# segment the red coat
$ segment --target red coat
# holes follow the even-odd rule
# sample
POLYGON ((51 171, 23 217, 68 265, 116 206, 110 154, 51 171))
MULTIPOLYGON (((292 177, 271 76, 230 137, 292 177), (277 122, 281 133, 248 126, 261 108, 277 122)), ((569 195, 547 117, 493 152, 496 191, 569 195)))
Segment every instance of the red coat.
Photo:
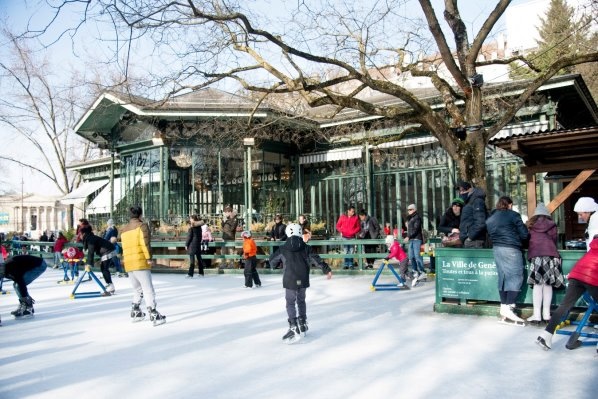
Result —
POLYGON ((59 236, 56 240, 54 244, 54 252, 62 252, 63 249, 65 244, 68 242, 66 238, 65 237, 61 237, 59 236))
POLYGON ((584 283, 589 284, 594 286, 598 286, 598 238, 594 238, 590 244, 590 250, 580 259, 576 263, 568 275, 568 279, 575 279, 584 283))
POLYGON ((356 215, 350 217, 346 214, 342 214, 339 218, 336 225, 336 229, 341 233, 342 237, 347 238, 355 238, 356 234, 361 230, 361 228, 358 216, 356 215))
POLYGON ((393 244, 391 245, 389 254, 387 257, 389 260, 393 258, 397 259, 400 263, 401 262, 406 259, 407 259, 407 255, 397 240, 394 240, 393 244))

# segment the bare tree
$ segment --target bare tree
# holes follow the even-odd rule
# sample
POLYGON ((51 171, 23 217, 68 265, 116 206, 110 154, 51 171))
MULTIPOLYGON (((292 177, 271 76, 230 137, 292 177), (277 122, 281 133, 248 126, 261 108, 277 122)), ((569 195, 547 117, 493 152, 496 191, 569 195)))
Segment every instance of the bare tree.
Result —
POLYGON ((77 138, 72 131, 72 126, 82 111, 81 105, 82 96, 75 84, 67 84, 53 73, 53 67, 46 60, 36 58, 35 52, 28 48, 22 40, 17 38, 8 31, 4 31, 4 38, 10 45, 10 57, 0 60, 0 83, 3 88, 3 95, 0 99, 0 125, 4 126, 3 131, 15 142, 23 145, 6 145, 0 148, 0 159, 8 163, 24 167, 50 182, 63 194, 67 194, 78 186, 80 177, 76 174, 67 172, 67 165, 72 162, 87 160, 91 152, 90 143, 77 138))
MULTIPOLYGON (((138 56, 132 44, 138 42, 150 43, 153 53, 171 61, 155 70, 154 84, 166 90, 169 95, 182 91, 221 83, 231 79, 247 91, 260 94, 263 100, 272 95, 297 96, 311 109, 306 111, 310 116, 334 117, 349 109, 411 127, 429 131, 456 162, 462 177, 485 187, 486 179, 484 152, 489 140, 511 121, 538 88, 563 68, 598 61, 598 53, 593 51, 561 57, 540 69, 520 55, 517 59, 536 70, 536 76, 526 83, 521 92, 503 103, 491 126, 484 126, 486 92, 479 75, 479 68, 487 65, 512 63, 516 58, 481 60, 484 44, 511 1, 498 0, 477 32, 470 32, 461 16, 458 0, 445 0, 442 15, 448 26, 444 31, 431 0, 419 0, 420 16, 410 12, 413 2, 390 0, 369 2, 344 0, 335 1, 299 2, 284 14, 273 9, 278 3, 260 14, 258 4, 231 0, 144 1, 140 0, 99 0, 93 3, 79 2, 86 6, 77 27, 86 21, 107 20, 117 29, 109 44, 126 59, 138 56), (435 90, 434 100, 424 97, 403 84, 404 78, 425 78, 435 90), (382 103, 372 101, 381 94, 397 100, 382 103), (457 128, 466 135, 460 138, 454 133, 457 128)), ((65 1, 56 9, 58 17, 65 7, 77 2, 65 1)))

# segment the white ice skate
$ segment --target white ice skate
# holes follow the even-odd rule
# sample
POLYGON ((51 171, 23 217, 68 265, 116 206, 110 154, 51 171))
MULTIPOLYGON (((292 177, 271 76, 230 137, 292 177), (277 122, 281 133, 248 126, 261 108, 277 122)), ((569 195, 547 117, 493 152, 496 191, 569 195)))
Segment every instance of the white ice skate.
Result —
POLYGON ((526 325, 525 321, 517 316, 514 312, 514 305, 501 304, 500 308, 500 312, 501 320, 499 321, 503 324, 520 326, 522 327, 526 325))

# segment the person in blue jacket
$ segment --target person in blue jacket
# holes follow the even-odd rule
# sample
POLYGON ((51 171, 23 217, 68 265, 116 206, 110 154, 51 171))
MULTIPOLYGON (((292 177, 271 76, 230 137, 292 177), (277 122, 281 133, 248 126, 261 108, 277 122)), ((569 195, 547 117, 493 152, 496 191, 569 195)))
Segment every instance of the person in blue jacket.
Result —
POLYGON ((515 302, 523 284, 525 263, 522 250, 523 244, 529 237, 529 233, 519 213, 512 210, 513 202, 510 197, 503 196, 498 199, 496 208, 486 222, 487 229, 493 245, 493 252, 498 275, 498 288, 500 299, 500 314, 504 321, 523 323, 524 321, 515 314, 515 302))

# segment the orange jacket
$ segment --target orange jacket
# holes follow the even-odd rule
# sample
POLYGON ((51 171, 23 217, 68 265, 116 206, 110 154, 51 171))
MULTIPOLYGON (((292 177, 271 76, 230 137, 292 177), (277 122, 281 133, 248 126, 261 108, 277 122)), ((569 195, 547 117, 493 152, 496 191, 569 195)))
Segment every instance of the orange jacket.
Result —
POLYGON ((256 256, 257 252, 257 247, 255 241, 251 238, 244 238, 243 245, 243 255, 245 259, 249 258, 250 257, 256 256))

